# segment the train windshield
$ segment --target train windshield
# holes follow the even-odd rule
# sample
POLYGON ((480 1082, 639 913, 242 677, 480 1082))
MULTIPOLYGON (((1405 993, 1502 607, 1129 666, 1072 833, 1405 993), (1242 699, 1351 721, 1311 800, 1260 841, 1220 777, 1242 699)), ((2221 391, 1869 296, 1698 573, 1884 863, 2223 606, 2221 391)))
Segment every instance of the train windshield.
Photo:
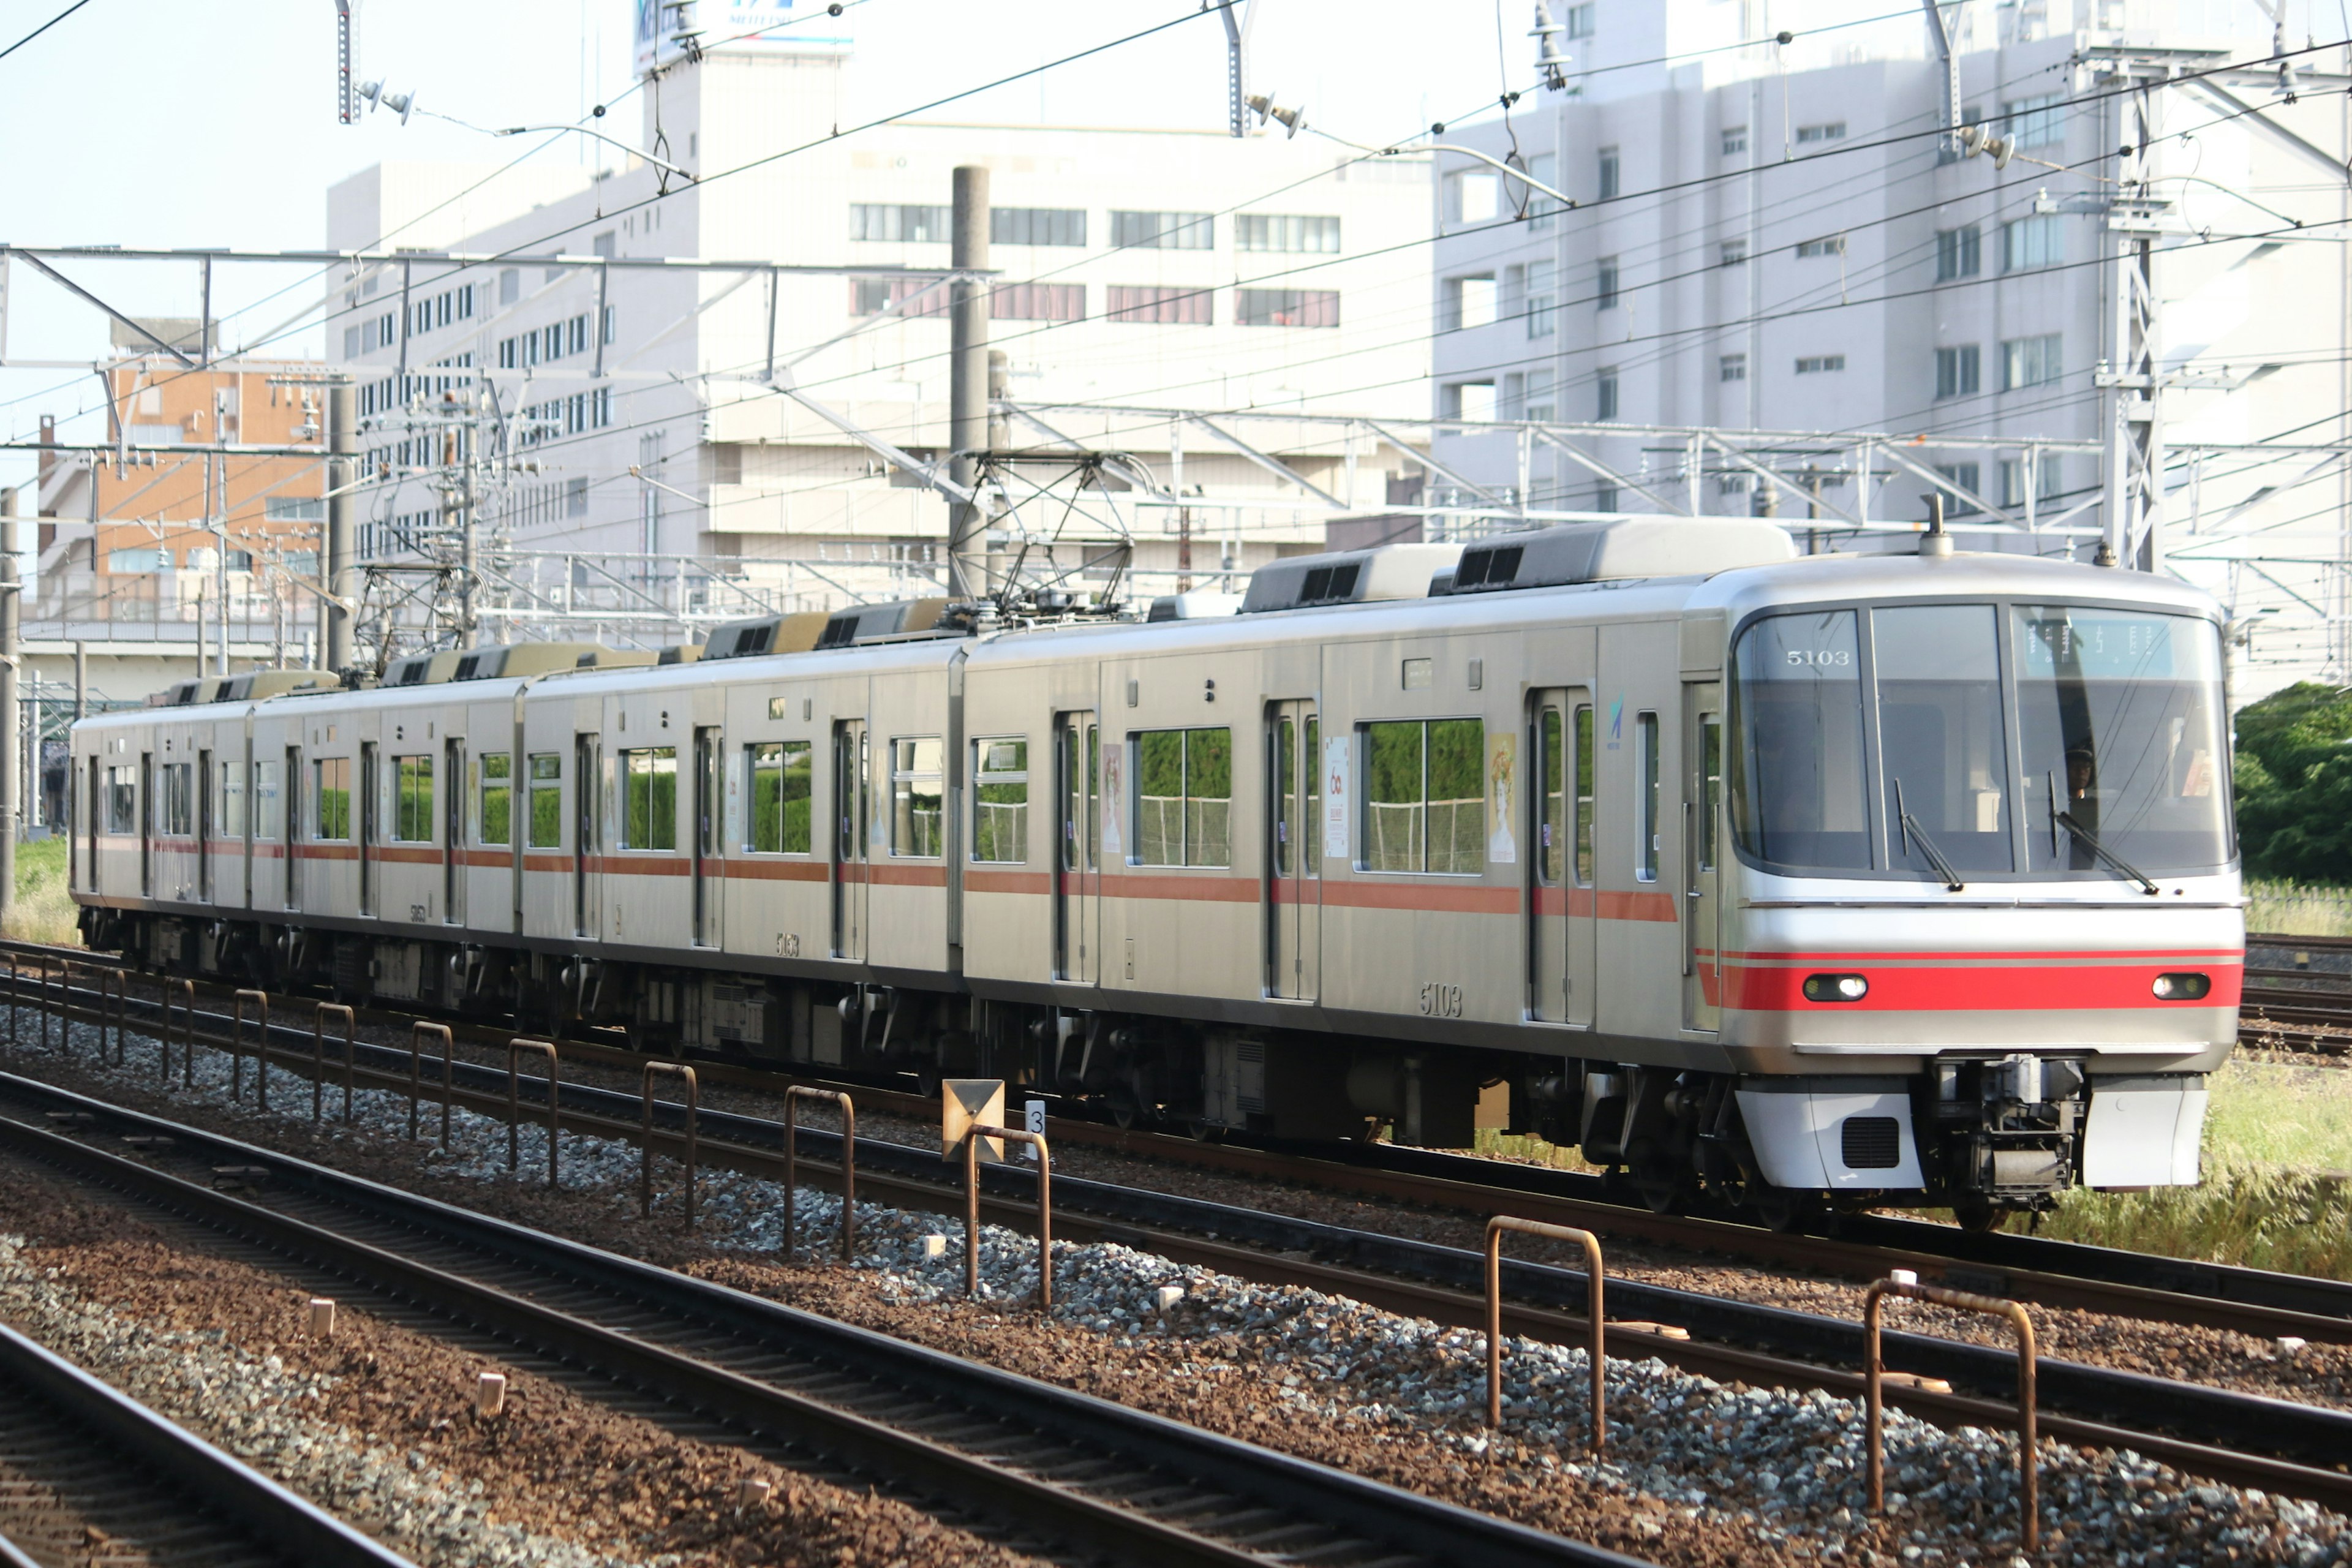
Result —
POLYGON ((1815 875, 1867 872, 1950 880, 2000 874, 2123 878, 2220 869, 2231 859, 2218 631, 2196 617, 2086 606, 1980 604, 1819 610, 1761 618, 1744 630, 1734 655, 1733 832, 1744 857, 1779 871, 1815 875))

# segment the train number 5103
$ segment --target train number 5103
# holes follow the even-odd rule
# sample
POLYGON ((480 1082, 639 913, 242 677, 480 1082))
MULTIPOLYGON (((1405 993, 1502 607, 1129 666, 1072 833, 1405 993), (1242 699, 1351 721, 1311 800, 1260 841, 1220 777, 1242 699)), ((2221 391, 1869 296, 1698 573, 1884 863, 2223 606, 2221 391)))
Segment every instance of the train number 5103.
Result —
POLYGON ((1420 1011, 1423 1016, 1459 1018, 1463 1013, 1463 989, 1460 985, 1439 983, 1423 984, 1419 993, 1420 1011))

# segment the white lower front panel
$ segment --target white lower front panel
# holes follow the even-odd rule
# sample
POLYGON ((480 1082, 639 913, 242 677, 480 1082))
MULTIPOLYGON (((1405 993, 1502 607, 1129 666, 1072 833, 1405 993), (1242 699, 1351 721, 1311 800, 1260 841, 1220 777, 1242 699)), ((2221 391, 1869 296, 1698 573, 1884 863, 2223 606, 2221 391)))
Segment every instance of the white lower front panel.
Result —
POLYGON ((2195 1184, 2200 1179, 2201 1131, 2210 1096, 2202 1076, 2153 1076, 2094 1079, 2084 1144, 2083 1183, 2092 1188, 2113 1188, 2195 1184))
POLYGON ((1736 1091, 1748 1134, 1765 1178, 1774 1185, 1797 1190, 1906 1190, 1924 1187, 1907 1091, 1875 1079, 1832 1086, 1815 1080, 1767 1089, 1742 1088, 1736 1091))

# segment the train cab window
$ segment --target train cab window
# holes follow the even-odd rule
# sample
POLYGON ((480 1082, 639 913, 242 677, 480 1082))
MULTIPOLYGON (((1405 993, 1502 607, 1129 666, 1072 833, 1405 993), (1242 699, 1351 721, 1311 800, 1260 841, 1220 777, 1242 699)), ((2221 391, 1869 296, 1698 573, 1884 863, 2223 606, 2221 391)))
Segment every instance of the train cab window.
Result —
POLYGON ((512 843, 512 756, 508 753, 491 752, 474 759, 470 763, 477 805, 475 826, 476 843, 486 846, 507 847, 512 843))
POLYGON ((194 833, 194 764, 190 763, 174 763, 163 764, 158 770, 158 791, 156 831, 165 837, 189 837, 194 833))
POLYGON ((1232 742, 1229 728, 1137 732, 1136 736, 1135 858, 1139 865, 1166 867, 1223 868, 1231 866, 1232 742))
POLYGON ((677 847, 677 752, 675 747, 623 750, 620 756, 623 791, 620 848, 635 850, 674 850, 677 847))
POLYGON ((1580 704, 1574 710, 1572 764, 1574 778, 1571 830, 1576 885, 1589 888, 1594 880, 1593 832, 1595 804, 1593 748, 1594 739, 1594 710, 1591 704, 1580 704))
POLYGON ((106 768, 104 778, 105 830, 110 834, 131 834, 138 831, 137 768, 130 764, 117 764, 106 768))
POLYGON ((1958 871, 2001 872, 2013 868, 2011 808, 1995 612, 1990 605, 1882 607, 1872 612, 1872 659, 1876 682, 1886 866, 1925 877, 1937 876, 1937 855, 1958 871))
POLYGON ((758 742, 745 747, 751 787, 745 848, 755 853, 810 853, 813 831, 813 746, 809 742, 758 742))
POLYGON ((282 803, 280 793, 280 763, 274 761, 258 761, 254 765, 252 809, 255 838, 274 843, 280 838, 283 829, 282 803))
POLYGON ((351 760, 347 758, 324 758, 312 761, 312 795, 315 805, 314 837, 321 841, 346 841, 352 837, 351 760))
POLYGON ((225 839, 240 840, 247 836, 246 793, 244 774, 246 764, 241 762, 222 762, 217 764, 220 809, 219 833, 225 839))
POLYGON ((1483 722, 1477 719, 1373 723, 1363 727, 1366 786, 1363 833, 1365 870, 1475 876, 1486 869, 1486 829, 1483 722))
POLYGON ((394 795, 391 837, 395 842, 431 843, 434 832, 434 758, 428 754, 394 757, 394 795))
POLYGON ((537 753, 529 755, 529 847, 535 848, 559 848, 562 843, 562 758, 561 753, 537 753))
POLYGON ((942 778, 943 743, 939 737, 895 738, 890 743, 892 806, 890 852, 894 857, 937 858, 944 855, 944 826, 942 778))
POLYGON ((1832 610, 1774 616, 1758 620, 1742 632, 1734 652, 1734 742, 1729 786, 1735 842, 1745 854, 1762 863, 1800 871, 1864 869, 1872 866, 1864 754, 1864 711, 1855 611, 1832 610))
POLYGON ((1019 738, 982 739, 972 742, 973 817, 971 827, 971 858, 975 862, 1024 863, 1027 860, 1028 790, 1027 740, 1019 738))
POLYGON ((1657 881, 1661 850, 1660 732, 1658 718, 1654 712, 1637 713, 1635 729, 1638 813, 1637 820, 1636 879, 1647 882, 1657 881))
POLYGON ((1569 844, 1565 757, 1565 727, 1559 708, 1548 706, 1539 710, 1537 731, 1537 752, 1539 813, 1537 867, 1538 881, 1545 886, 1559 886, 1565 875, 1569 844))

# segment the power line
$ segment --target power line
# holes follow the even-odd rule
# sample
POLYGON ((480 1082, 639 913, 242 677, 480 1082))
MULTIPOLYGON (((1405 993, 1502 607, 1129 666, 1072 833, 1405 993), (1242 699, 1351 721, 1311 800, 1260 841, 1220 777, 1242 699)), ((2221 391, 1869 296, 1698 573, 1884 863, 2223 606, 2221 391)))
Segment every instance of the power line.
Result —
POLYGON ((73 4, 4 49, 0 49, 0 58, 5 58, 47 32, 90 3, 90 0, 76 0, 73 4))

